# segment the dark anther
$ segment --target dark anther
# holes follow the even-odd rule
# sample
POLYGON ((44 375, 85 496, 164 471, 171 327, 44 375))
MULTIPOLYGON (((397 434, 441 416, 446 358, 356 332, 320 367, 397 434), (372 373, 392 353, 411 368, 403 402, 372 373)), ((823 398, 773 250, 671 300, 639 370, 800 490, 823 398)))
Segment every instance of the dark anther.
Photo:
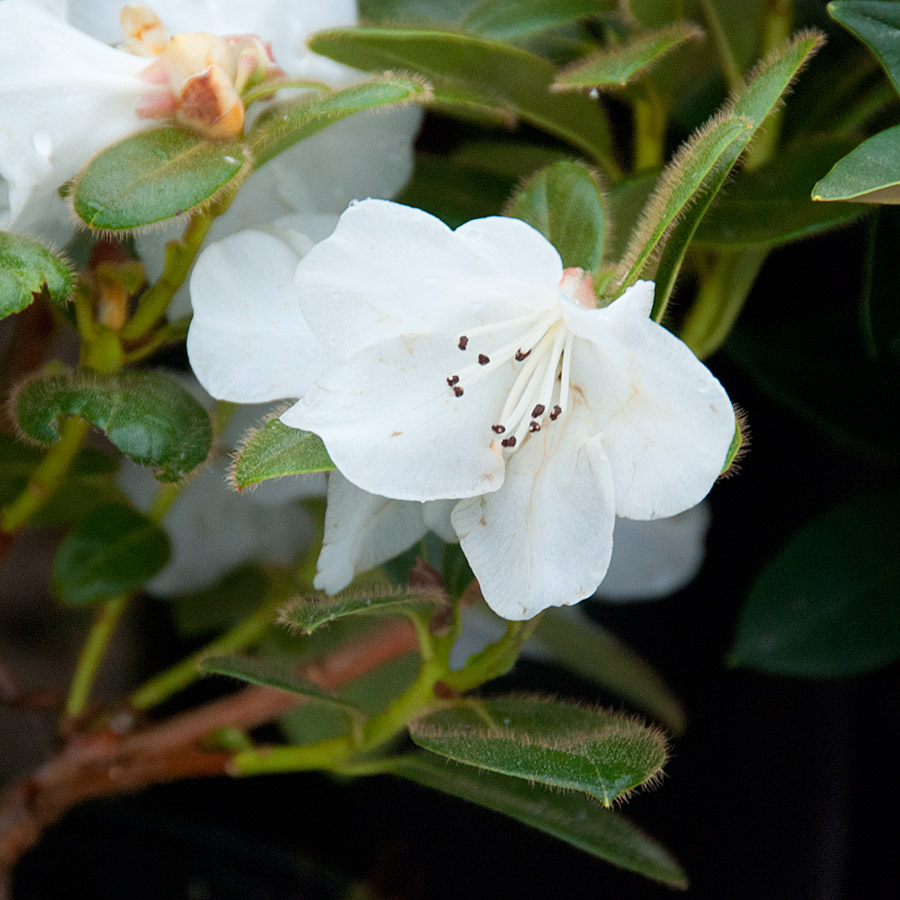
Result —
POLYGON ((492 431, 497 434, 503 434, 506 430, 505 426, 498 424, 494 424, 496 425, 492 425, 492 431))
POLYGON ((528 357, 532 351, 531 350, 523 351, 520 349, 516 351, 515 357, 516 361, 522 361, 528 357))
POLYGON ((479 354, 478 359, 478 363, 483 366, 488 364, 490 362, 490 358, 484 354, 479 354))
POLYGON ((459 383, 459 375, 454 375, 446 379, 448 385, 452 387, 459 383))
POLYGON ((502 440, 501 442, 502 446, 510 448, 516 446, 516 439, 515 435, 510 437, 502 440))
POLYGON ((453 391, 456 397, 461 397, 464 393, 464 389, 458 386, 454 386, 453 391))
POLYGON ((458 348, 461 350, 466 350, 468 343, 469 338, 464 335, 460 337, 458 344, 458 348))
POLYGON ((561 415, 562 409, 559 405, 555 405, 552 410, 550 414, 550 420, 554 421, 561 415))
POLYGON ((529 432, 534 433, 541 430, 541 427, 539 423, 535 421, 531 421, 529 425, 529 432))
POLYGON ((544 414, 546 407, 542 404, 537 404, 534 408, 532 412, 532 418, 536 419, 544 414))

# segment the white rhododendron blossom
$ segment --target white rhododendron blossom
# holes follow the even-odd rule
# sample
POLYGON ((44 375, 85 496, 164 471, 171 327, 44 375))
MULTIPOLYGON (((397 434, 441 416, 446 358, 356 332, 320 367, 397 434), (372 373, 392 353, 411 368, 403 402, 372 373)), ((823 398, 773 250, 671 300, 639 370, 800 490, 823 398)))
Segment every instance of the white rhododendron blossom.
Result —
MULTIPOLYGON (((255 4, 231 0, 157 0, 149 6, 97 0, 0 0, 0 227, 62 244, 72 233, 70 214, 56 190, 104 147, 139 130, 171 119, 216 139, 239 134, 245 115, 240 92, 263 77, 282 73, 289 78, 313 80, 340 87, 362 78, 360 73, 310 52, 305 40, 313 31, 356 24, 356 4, 351 0, 261 0, 255 4)), ((354 196, 392 196, 405 182, 412 168, 412 141, 421 113, 412 108, 344 120, 295 145, 251 175, 227 213, 216 224, 214 237, 294 211, 339 213, 354 196)), ((162 266, 162 243, 176 232, 167 229, 139 241, 153 278, 162 266)))
MULTIPOLYGON (((350 207, 331 236, 310 250, 296 268, 294 295, 283 283, 277 296, 260 303, 227 303, 197 315, 189 340, 189 355, 199 378, 214 395, 247 403, 288 395, 301 399, 280 417, 287 425, 319 433, 343 477, 368 493, 408 501, 457 500, 451 521, 489 605, 507 619, 527 619, 548 606, 570 605, 593 594, 609 567, 615 518, 653 519, 673 516, 701 501, 721 471, 736 424, 725 390, 684 344, 650 318, 653 283, 639 282, 608 306, 599 308, 589 278, 578 270, 564 270, 559 254, 538 232, 519 220, 497 217, 473 221, 454 231, 423 211, 372 199, 350 207), (311 334, 319 344, 318 359, 301 350, 311 334)), ((248 284, 273 263, 262 247, 247 248, 248 284)))

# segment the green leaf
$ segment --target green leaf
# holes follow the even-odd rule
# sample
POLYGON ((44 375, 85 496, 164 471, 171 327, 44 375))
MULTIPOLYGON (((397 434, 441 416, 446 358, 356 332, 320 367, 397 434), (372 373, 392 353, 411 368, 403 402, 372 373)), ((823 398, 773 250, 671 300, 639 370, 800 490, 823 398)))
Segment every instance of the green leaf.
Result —
POLYGON ((553 657, 565 667, 640 708, 677 735, 683 733, 685 728, 685 712, 681 703, 657 672, 637 653, 624 645, 612 634, 591 621, 588 617, 575 611, 550 609, 545 612, 535 632, 534 640, 551 652, 553 657))
POLYGON ((881 204, 900 204, 900 124, 877 134, 866 140, 846 156, 836 162, 826 176, 816 183, 812 190, 812 199, 816 201, 851 201, 881 204))
POLYGON ((461 33, 410 29, 358 28, 318 32, 309 39, 311 50, 346 64, 369 71, 396 67, 415 70, 433 81, 438 90, 446 80, 484 94, 489 103, 499 96, 516 110, 521 119, 563 139, 584 151, 602 165, 617 169, 612 160, 612 143, 607 121, 594 102, 582 95, 553 96, 547 91, 556 73, 553 65, 539 56, 500 42, 461 33))
POLYGON ((499 40, 509 40, 538 33, 616 9, 616 0, 480 0, 463 20, 462 26, 465 30, 499 40))
POLYGON ((833 205, 817 204, 810 199, 809 193, 818 176, 829 162, 843 155, 854 142, 845 138, 818 136, 781 149, 774 159, 753 171, 741 173, 727 186, 717 204, 711 208, 698 227, 694 240, 696 245, 722 247, 777 246, 850 223, 866 213, 868 208, 861 204, 833 205))
POLYGON ((346 714, 356 718, 365 717, 363 711, 353 704, 339 698, 310 681, 299 676, 290 667, 271 660, 237 655, 232 656, 212 656, 203 658, 198 665, 202 672, 232 677, 250 684, 268 687, 301 696, 310 701, 335 708, 346 714))
POLYGON ((434 91, 432 99, 429 104, 429 108, 437 112, 452 116, 487 127, 513 129, 517 123, 517 114, 515 108, 502 97, 487 98, 484 91, 474 91, 464 86, 459 86, 447 81, 434 91))
POLYGON ((811 56, 821 45, 822 39, 818 34, 802 34, 767 58, 751 74, 745 87, 726 106, 722 114, 741 117, 752 124, 750 131, 734 142, 710 173, 706 181, 694 196, 692 205, 686 210, 667 235, 655 271, 656 290, 652 317, 659 322, 664 314, 685 255, 699 224, 753 137, 768 117, 777 107, 790 84, 811 56))
POLYGON ((523 220, 542 233, 559 252, 565 267, 580 267, 590 273, 602 263, 605 227, 604 201, 599 185, 588 167, 582 163, 562 161, 549 165, 532 176, 511 199, 505 211, 506 215, 523 220))
POLYGON ((281 612, 280 619, 282 623, 296 628, 306 634, 310 634, 322 626, 348 616, 404 616, 414 614, 429 614, 438 606, 446 602, 444 595, 439 591, 411 590, 388 588, 381 593, 374 593, 370 590, 364 593, 343 593, 324 599, 300 598, 290 602, 281 612))
POLYGON ((169 558, 169 538, 159 526, 124 503, 113 503, 96 507, 66 536, 60 545, 52 566, 51 585, 56 596, 69 606, 83 606, 137 589, 165 566, 169 558))
POLYGON ((386 73, 367 81, 359 82, 341 90, 316 92, 292 101, 273 106, 258 118, 247 135, 255 170, 275 156, 301 140, 355 113, 416 102, 423 103, 432 97, 430 86, 420 78, 386 73))
POLYGON ((157 467, 156 477, 163 481, 177 481, 201 464, 209 453, 212 437, 209 417, 201 405, 183 388, 174 381, 154 372, 133 371, 110 375, 77 370, 69 375, 43 375, 26 382, 14 399, 13 408, 17 422, 25 435, 43 444, 53 444, 58 438, 58 421, 63 416, 81 416, 103 431, 115 446, 137 463, 157 467))
POLYGON ((23 310, 31 304, 35 295, 46 289, 51 299, 57 302, 64 301, 71 294, 73 287, 72 276, 67 266, 57 257, 37 242, 14 234, 0 232, 0 319, 23 310))
POLYGON ((799 531, 761 573, 752 586, 738 624, 736 640, 727 662, 735 666, 746 666, 772 673, 819 678, 843 677, 869 671, 900 658, 900 554, 897 549, 900 532, 900 489, 895 487, 870 495, 856 497, 834 508, 799 531))
POLYGON ((422 785, 460 798, 515 819, 615 865, 677 888, 687 888, 687 876, 674 858, 659 844, 633 826, 625 817, 604 808, 584 795, 560 791, 538 784, 530 785, 521 780, 452 763, 427 754, 414 754, 389 760, 385 765, 387 771, 422 785))
POLYGON ((226 190, 235 190, 248 169, 244 148, 239 142, 210 141, 191 132, 172 127, 163 127, 138 133, 105 149, 91 161, 75 180, 72 196, 75 214, 90 228, 107 231, 124 231, 154 224, 195 210, 213 201, 226 190))
POLYGON ((555 91, 577 91, 595 87, 599 88, 622 87, 643 76, 663 57, 690 41, 702 40, 704 36, 703 30, 689 23, 682 22, 660 29, 639 34, 631 43, 600 51, 570 65, 560 72, 552 86, 555 91))
POLYGON ((410 735, 417 745, 453 760, 504 774, 561 788, 583 791, 599 799, 605 806, 658 776, 667 757, 667 743, 662 733, 636 720, 609 712, 545 698, 515 697, 475 701, 428 714, 410 724, 410 735))
POLYGON ((284 476, 331 471, 335 468, 321 439, 315 434, 286 426, 278 419, 272 419, 250 436, 237 456, 234 467, 234 480, 239 490, 266 480, 284 476))
POLYGON ((900 91, 900 9, 894 0, 845 0, 845 2, 833 2, 828 4, 828 11, 832 18, 847 29, 868 46, 885 70, 897 90, 900 91))

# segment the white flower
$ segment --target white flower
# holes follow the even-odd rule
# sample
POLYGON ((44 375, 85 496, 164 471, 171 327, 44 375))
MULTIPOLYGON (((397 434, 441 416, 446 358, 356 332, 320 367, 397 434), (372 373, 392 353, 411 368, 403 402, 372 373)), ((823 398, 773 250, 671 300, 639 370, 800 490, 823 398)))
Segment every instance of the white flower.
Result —
MULTIPOLYGON (((333 235, 312 249, 297 267, 295 298, 286 295, 260 313, 273 347, 259 327, 233 334, 227 346, 204 339, 207 327, 197 320, 188 345, 193 367, 204 384, 228 382, 231 392, 258 400, 259 385, 302 399, 281 416, 285 424, 319 433, 343 477, 367 492, 394 499, 422 501, 458 499, 451 520, 490 607, 508 619, 529 618, 545 607, 572 604, 592 594, 608 569, 615 516, 645 520, 672 516, 700 502, 720 472, 736 425, 731 405, 721 385, 679 340, 649 318, 654 285, 641 281, 606 308, 591 307, 586 277, 563 269, 558 253, 538 232, 518 220, 495 217, 471 222, 454 231, 421 211, 382 201, 364 201, 346 211, 333 235), (328 362, 310 388, 309 371, 292 361, 290 334, 310 329, 328 362), (253 362, 247 368, 235 361, 238 355, 253 362)), ((264 269, 269 260, 257 255, 253 268, 264 269)))
MULTIPOLYGON (((70 238, 73 229, 65 203, 57 195, 57 187, 76 174, 102 147, 159 121, 139 116, 168 114, 159 86, 145 79, 159 79, 148 66, 147 46, 154 47, 152 29, 142 46, 131 37, 125 50, 112 47, 125 39, 120 18, 121 3, 107 0, 1 0, 0 17, 0 229, 24 232, 61 244, 70 238)), ((339 212, 354 196, 390 196, 404 184, 412 167, 412 140, 421 112, 405 108, 382 116, 351 117, 301 142, 253 174, 215 230, 214 237, 291 212, 339 212)), ((253 4, 237 0, 159 0, 153 4, 166 34, 189 39, 189 54, 180 53, 168 74, 169 89, 183 87, 185 71, 205 65, 205 46, 237 85, 239 56, 224 61, 236 39, 221 36, 257 36, 271 45, 274 61, 289 77, 324 81, 338 87, 359 79, 359 73, 310 52, 304 41, 313 30, 356 24, 356 6, 354 0, 262 0, 253 4)), ((139 241, 153 278, 161 271, 163 243, 176 232, 169 228, 139 241)), ((232 88, 220 79, 213 84, 223 98, 232 88)), ((258 44, 237 41, 240 47, 257 54, 258 44)))

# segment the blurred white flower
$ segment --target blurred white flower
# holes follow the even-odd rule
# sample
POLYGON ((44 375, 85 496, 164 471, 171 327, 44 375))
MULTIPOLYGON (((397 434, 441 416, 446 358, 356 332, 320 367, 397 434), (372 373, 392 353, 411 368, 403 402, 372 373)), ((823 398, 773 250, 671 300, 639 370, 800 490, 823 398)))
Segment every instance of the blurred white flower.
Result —
MULTIPOLYGON (((593 593, 608 569, 615 516, 648 520, 672 516, 700 502, 720 472, 734 431, 734 414, 723 388, 683 343, 649 318, 654 285, 641 281, 607 308, 597 308, 591 284, 580 271, 564 270, 557 252, 540 234, 519 220, 489 217, 452 230, 424 212, 382 201, 364 201, 346 211, 333 235, 313 248, 297 267, 295 297, 284 283, 274 299, 255 304, 252 315, 219 298, 198 309, 187 347, 199 379, 217 396, 246 403, 286 396, 302 398, 281 417, 286 424, 319 433, 343 477, 366 492, 396 500, 458 500, 451 520, 490 607, 508 619, 529 618, 545 607, 575 603, 593 593)), ((264 248, 247 246, 247 280, 273 265, 264 248)), ((195 303, 201 282, 194 276, 195 303)))
MULTIPOLYGON (((24 232, 60 245, 71 237, 72 227, 66 204, 57 196, 57 187, 73 176, 103 147, 157 121, 140 116, 175 115, 179 108, 177 95, 190 75, 208 79, 204 83, 221 102, 244 75, 243 61, 259 61, 260 40, 270 47, 274 63, 289 77, 322 81, 338 87, 359 79, 360 73, 310 52, 305 38, 318 29, 356 24, 356 6, 354 0, 262 0, 253 4, 234 0, 158 0, 152 7, 162 26, 155 30, 147 12, 125 13, 126 34, 120 21, 122 3, 97 0, 1 0, 0 5, 0 116, 0 229, 24 232), (228 78, 212 78, 205 67, 210 62, 228 78), (170 35, 176 36, 177 53, 164 41, 170 35), (161 76, 160 57, 173 56, 161 76)), ((381 115, 351 117, 297 144, 250 176, 228 213, 217 222, 213 238, 292 212, 339 212, 356 196, 391 196, 406 182, 412 167, 412 139, 420 120, 420 110, 406 108, 381 115)), ((140 239, 139 244, 152 278, 161 271, 164 242, 178 231, 173 227, 140 239)))

